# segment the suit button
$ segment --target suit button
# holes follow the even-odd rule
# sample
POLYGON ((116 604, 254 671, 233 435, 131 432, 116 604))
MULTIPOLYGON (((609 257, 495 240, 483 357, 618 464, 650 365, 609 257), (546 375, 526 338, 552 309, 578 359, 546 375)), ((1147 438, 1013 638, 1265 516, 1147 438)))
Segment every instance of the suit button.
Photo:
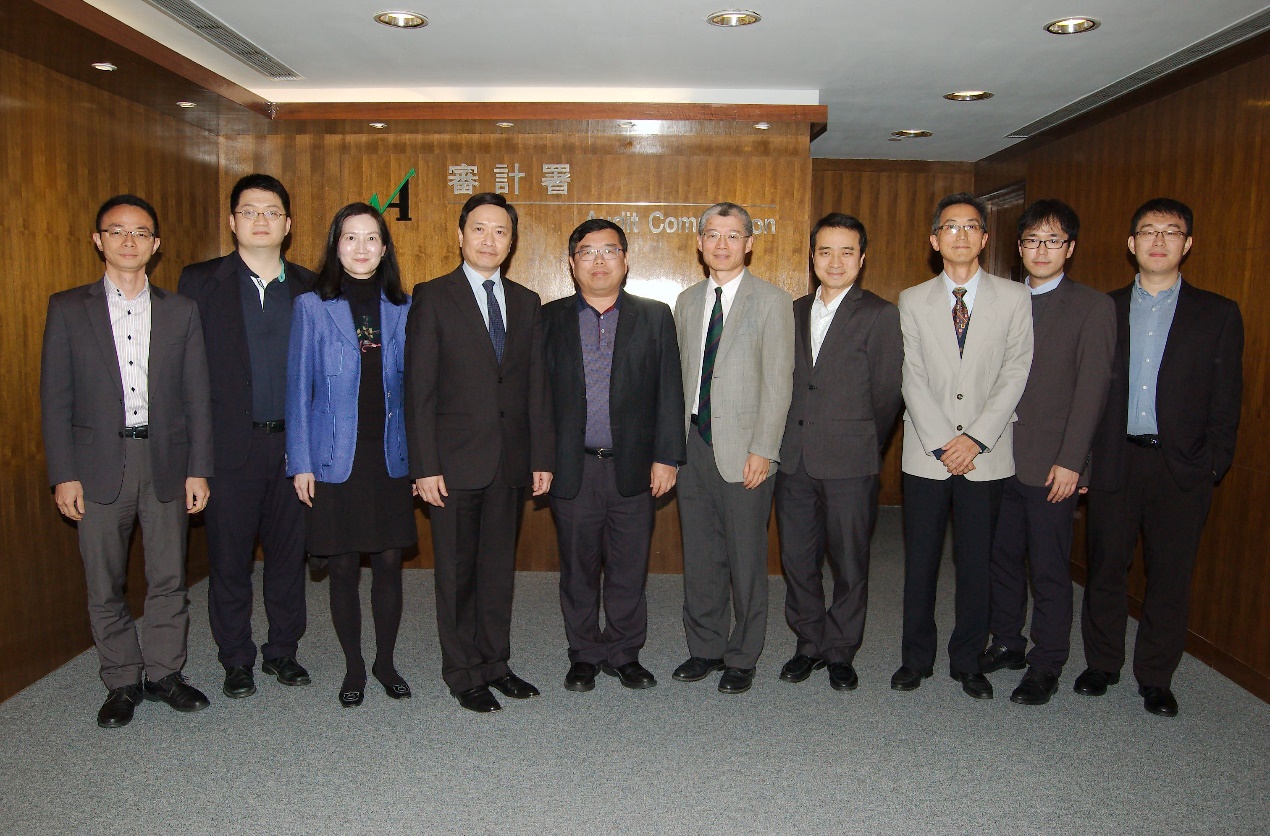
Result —
POLYGON ((499 384, 503 383, 503 378, 504 377, 500 376, 496 379, 499 384))
POLYGON ((124 438, 124 434, 121 430, 119 433, 118 431, 118 437, 120 438, 124 438))
POLYGON ((801 419, 797 421, 799 426, 804 426, 804 420, 801 419))
POLYGON ((963 431, 963 426, 961 425, 957 425, 955 429, 959 432, 963 431))
POLYGON ((499 413, 499 417, 501 418, 505 417, 505 412, 500 410, 499 413))
POLYGON ((957 401, 958 400, 962 400, 964 396, 960 393, 959 392, 956 396, 957 401))
POLYGON ((808 384, 808 389, 811 390, 815 390, 817 387, 813 384, 808 384))

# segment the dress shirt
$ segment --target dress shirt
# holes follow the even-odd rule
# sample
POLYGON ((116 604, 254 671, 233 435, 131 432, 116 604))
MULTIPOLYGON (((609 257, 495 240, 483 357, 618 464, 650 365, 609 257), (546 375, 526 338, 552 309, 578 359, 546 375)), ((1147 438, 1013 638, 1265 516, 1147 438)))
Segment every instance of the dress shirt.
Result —
POLYGON ((1060 273, 1057 278, 1053 279, 1038 287, 1032 287, 1029 281, 1027 286, 1032 296, 1037 296, 1048 293, 1057 288, 1065 276, 1065 273, 1060 273))
POLYGON ((251 270, 235 252, 241 291, 242 310, 251 373, 252 421, 264 422, 280 420, 285 417, 287 367, 293 299, 285 283, 285 272, 280 273, 276 280, 264 281, 251 270))
POLYGON ((140 292, 134 299, 128 300, 123 293, 107 276, 103 280, 124 395, 125 425, 129 427, 148 425, 148 360, 152 318, 152 302, 148 279, 140 292))
POLYGON ((818 358, 818 354, 835 315, 843 300, 854 284, 843 289, 827 306, 823 301, 823 286, 817 289, 815 298, 810 311, 810 328, 812 360, 814 365, 818 358))
POLYGON ((578 294, 578 314, 584 372, 587 410, 584 445, 589 448, 611 448, 613 444, 610 413, 610 383, 615 335, 620 314, 620 296, 613 306, 601 313, 578 294))
POLYGON ((972 315, 980 277, 983 270, 979 269, 964 285, 958 285, 945 273, 940 273, 943 278, 948 300, 948 308, 951 322, 951 312, 957 301, 953 291, 956 287, 964 287, 966 291, 963 300, 967 308, 968 313, 972 315))
MULTIPOLYGON (((489 312, 486 291, 483 283, 488 279, 463 261, 462 268, 471 288, 488 331, 489 328, 489 312)), ((494 281, 493 293, 499 305, 505 330, 508 324, 505 291, 502 281, 500 267, 488 278, 494 281)))
MULTIPOLYGON (((719 285, 712 275, 705 283, 705 302, 701 333, 702 333, 699 356, 704 358, 706 341, 715 300, 715 289, 721 287, 723 291, 721 301, 724 324, 737 294, 744 271, 734 278, 723 285, 719 285)), ((698 370, 696 385, 694 391, 692 401, 694 414, 697 410, 700 400, 700 370, 698 370)))
POLYGON ((1176 309, 1181 276, 1173 285, 1154 296, 1142 288, 1139 275, 1135 277, 1130 299, 1129 323, 1130 327, 1129 393, 1127 433, 1131 435, 1158 434, 1156 407, 1158 371, 1176 309))

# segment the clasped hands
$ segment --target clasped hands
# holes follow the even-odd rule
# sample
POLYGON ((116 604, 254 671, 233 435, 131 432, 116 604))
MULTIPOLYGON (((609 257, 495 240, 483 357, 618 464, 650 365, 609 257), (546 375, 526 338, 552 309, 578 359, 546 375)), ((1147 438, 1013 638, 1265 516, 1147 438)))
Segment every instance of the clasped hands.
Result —
POLYGON ((942 446, 943 453, 939 458, 940 463, 944 465, 950 475, 957 476, 965 475, 975 469, 974 460, 981 451, 978 443, 965 434, 960 434, 942 446))

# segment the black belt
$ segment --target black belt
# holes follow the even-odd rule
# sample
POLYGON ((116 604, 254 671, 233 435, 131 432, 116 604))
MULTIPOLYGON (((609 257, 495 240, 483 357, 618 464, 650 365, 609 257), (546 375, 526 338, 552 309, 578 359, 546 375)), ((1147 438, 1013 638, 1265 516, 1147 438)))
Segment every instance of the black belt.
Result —
POLYGON ((1160 447, 1160 440, 1158 435, 1152 434, 1145 434, 1141 435, 1126 435, 1127 442, 1143 448, 1156 448, 1160 447))
POLYGON ((252 421, 253 429, 261 430, 268 434, 282 432, 285 430, 285 420, 276 420, 272 421, 252 421))
POLYGON ((613 458, 614 454, 614 450, 611 448, 599 448, 585 447, 584 451, 587 455, 602 459, 606 459, 613 458))
POLYGON ((126 427, 120 434, 120 438, 148 439, 149 434, 148 429, 148 425, 142 425, 133 427, 126 427))

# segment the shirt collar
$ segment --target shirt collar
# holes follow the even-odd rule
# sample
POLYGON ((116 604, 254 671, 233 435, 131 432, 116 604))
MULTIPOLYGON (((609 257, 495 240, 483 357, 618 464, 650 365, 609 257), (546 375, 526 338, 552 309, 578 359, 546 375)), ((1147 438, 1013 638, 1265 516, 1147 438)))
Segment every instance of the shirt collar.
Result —
POLYGON ((735 297, 739 289, 740 285, 746 274, 745 269, 738 276, 723 285, 719 285, 712 275, 707 281, 707 297, 710 298, 711 302, 716 288, 722 288, 724 299, 730 303, 735 297))
POLYGON ((964 284, 960 285, 956 284, 946 273, 941 273, 947 292, 951 294, 956 287, 964 287, 968 295, 973 295, 977 289, 977 285, 982 274, 982 267, 964 284))
POLYGON ((589 309, 595 312, 597 316, 602 316, 613 310, 620 311, 623 296, 620 292, 612 306, 604 311, 600 311, 588 303, 580 291, 576 293, 577 301, 577 309, 580 313, 584 310, 589 309))
MULTIPOLYGON (((121 298, 125 298, 121 289, 110 279, 108 275, 103 275, 104 288, 107 294, 121 298)), ((138 295, 134 299, 126 301, 137 302, 148 302, 150 297, 150 287, 147 276, 146 282, 138 295)))
MULTIPOLYGON (((483 287, 483 283, 488 279, 473 268, 465 261, 462 264, 462 268, 468 281, 475 287, 483 287)), ((488 278, 493 280, 496 288, 501 288, 502 282, 501 271, 501 267, 496 269, 493 275, 488 278)))
POLYGON ((823 286, 817 288, 813 307, 818 305, 822 309, 828 313, 834 313, 842 303, 854 286, 854 282, 835 297, 834 300, 827 304, 823 302, 822 296, 823 286))
MULTIPOLYGON (((242 257, 240 252, 236 249, 232 255, 236 260, 237 271, 240 277, 248 281, 257 280, 261 279, 246 263, 242 257)), ((280 258, 280 271, 275 280, 280 283, 286 282, 286 264, 285 259, 280 258)))
POLYGON ((1140 299, 1153 302, 1167 301, 1173 297, 1177 292, 1182 282, 1182 277, 1180 273, 1177 280, 1169 287, 1161 291, 1153 296, 1141 286, 1140 273, 1135 275, 1133 283, 1134 289, 1134 295, 1140 299))

